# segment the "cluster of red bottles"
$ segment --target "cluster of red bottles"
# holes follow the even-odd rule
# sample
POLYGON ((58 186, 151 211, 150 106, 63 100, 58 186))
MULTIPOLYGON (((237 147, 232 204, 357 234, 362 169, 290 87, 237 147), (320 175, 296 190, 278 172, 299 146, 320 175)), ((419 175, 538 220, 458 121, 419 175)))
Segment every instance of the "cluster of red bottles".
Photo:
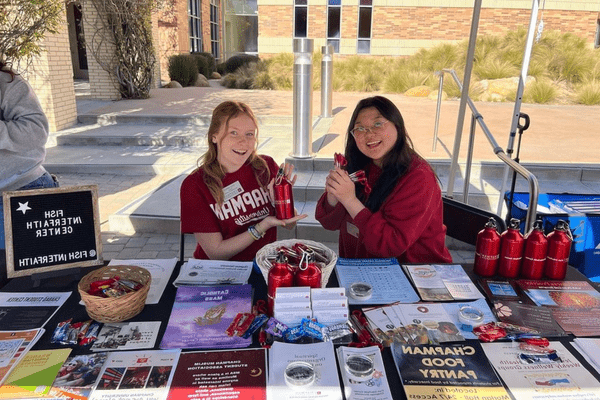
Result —
POLYGON ((566 274, 572 241, 571 233, 567 222, 559 220, 551 233, 546 236, 543 231, 543 224, 541 220, 536 221, 533 228, 525 238, 519 231, 519 219, 511 219, 508 229, 500 235, 494 219, 490 218, 484 229, 479 232, 477 238, 474 266, 474 270, 479 276, 490 277, 497 274, 503 277, 510 278, 522 277, 528 279, 540 279, 544 277, 559 280, 564 279, 566 274))
POLYGON ((303 257, 297 269, 292 268, 288 262, 284 252, 279 251, 276 259, 269 270, 268 275, 268 310, 270 315, 272 315, 274 302, 277 287, 306 286, 313 288, 321 288, 322 275, 321 270, 315 261, 314 253, 310 252, 304 252, 303 257))

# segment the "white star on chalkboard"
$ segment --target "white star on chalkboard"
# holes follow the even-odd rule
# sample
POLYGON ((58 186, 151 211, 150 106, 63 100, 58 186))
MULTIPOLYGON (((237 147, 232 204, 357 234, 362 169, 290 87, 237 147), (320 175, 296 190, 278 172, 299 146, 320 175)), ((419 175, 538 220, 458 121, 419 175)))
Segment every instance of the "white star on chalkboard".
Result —
POLYGON ((23 203, 19 202, 19 206, 16 211, 22 211, 24 215, 28 210, 33 210, 28 206, 28 202, 23 203))

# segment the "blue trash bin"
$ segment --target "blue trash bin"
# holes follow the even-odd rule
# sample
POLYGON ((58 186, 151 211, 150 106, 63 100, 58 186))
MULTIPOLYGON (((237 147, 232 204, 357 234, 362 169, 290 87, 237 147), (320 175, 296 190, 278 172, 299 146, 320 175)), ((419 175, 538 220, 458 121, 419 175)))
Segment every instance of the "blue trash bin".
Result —
MULTIPOLYGON (((537 213, 544 223, 544 230, 546 234, 551 232, 560 218, 568 222, 574 239, 570 255, 569 264, 576 268, 592 281, 600 282, 600 210, 594 206, 600 204, 600 195, 592 195, 556 193, 539 194, 538 205, 551 210, 547 214, 537 213), (574 204, 578 204, 576 208, 570 207, 574 204)), ((512 208, 509 199, 511 192, 507 191, 504 196, 507 207, 511 207, 512 217, 521 220, 521 232, 525 235, 524 228, 529 202, 529 193, 514 192, 512 208)))

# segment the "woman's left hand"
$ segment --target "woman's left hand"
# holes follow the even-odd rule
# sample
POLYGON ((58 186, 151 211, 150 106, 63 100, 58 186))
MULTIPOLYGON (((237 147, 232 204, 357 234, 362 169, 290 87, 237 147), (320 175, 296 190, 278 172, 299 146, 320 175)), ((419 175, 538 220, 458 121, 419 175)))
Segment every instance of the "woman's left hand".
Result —
POLYGON ((347 171, 337 167, 333 171, 332 169, 326 179, 326 186, 327 192, 332 194, 340 202, 344 204, 356 198, 355 189, 355 183, 350 178, 347 171))
MULTIPOLYGON (((284 163, 279 166, 284 169, 284 175, 289 182, 290 182, 292 186, 294 185, 297 178, 297 174, 293 174, 294 166, 295 165, 291 164, 284 163)), ((274 205, 274 191, 273 187, 274 187, 275 178, 272 178, 268 185, 269 195, 270 195, 272 204, 274 205)))

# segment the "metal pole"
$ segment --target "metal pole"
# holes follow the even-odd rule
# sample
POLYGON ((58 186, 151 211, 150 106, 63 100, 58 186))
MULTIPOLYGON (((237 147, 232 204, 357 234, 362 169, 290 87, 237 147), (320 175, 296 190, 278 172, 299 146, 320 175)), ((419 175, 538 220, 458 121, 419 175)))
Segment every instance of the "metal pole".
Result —
POLYGON ((434 135, 432 148, 432 152, 436 152, 437 141, 438 135, 439 121, 440 115, 441 103, 443 91, 444 71, 439 71, 435 73, 439 75, 439 87, 437 101, 436 113, 434 131, 434 135))
POLYGON ((474 149, 474 145, 475 133, 477 121, 477 116, 472 113, 469 139, 467 155, 467 161, 465 169, 465 175, 463 189, 463 197, 464 195, 463 203, 468 204, 469 189, 470 183, 470 177, 472 165, 472 158, 474 149))
MULTIPOLYGON (((508 157, 512 157, 514 142, 519 119, 523 93, 527 75, 533 43, 535 31, 535 27, 539 10, 539 0, 533 0, 526 44, 523 60, 521 72, 518 85, 509 137, 506 153, 508 157)), ((508 178, 509 170, 508 166, 505 166, 503 178, 497 210, 497 215, 502 215, 503 203, 503 197, 506 190, 506 183, 508 178)))
POLYGON ((293 39, 294 65, 293 70, 294 74, 293 83, 293 150, 290 155, 295 158, 310 158, 315 156, 311 153, 312 138, 312 76, 313 70, 312 65, 313 39, 303 38, 293 39))
POLYGON ((333 59, 334 49, 332 45, 322 46, 322 54, 323 54, 321 66, 321 117, 328 118, 332 117, 332 89, 333 59))
POLYGON ((480 12, 482 0, 475 0, 467 56, 462 90, 457 124, 455 138, 454 146, 452 154, 453 158, 452 159, 448 181, 447 195, 452 198, 453 196, 455 175, 458 168, 458 158, 460 150, 460 144, 462 137, 462 133, 469 89, 472 68, 478 28, 480 12))

